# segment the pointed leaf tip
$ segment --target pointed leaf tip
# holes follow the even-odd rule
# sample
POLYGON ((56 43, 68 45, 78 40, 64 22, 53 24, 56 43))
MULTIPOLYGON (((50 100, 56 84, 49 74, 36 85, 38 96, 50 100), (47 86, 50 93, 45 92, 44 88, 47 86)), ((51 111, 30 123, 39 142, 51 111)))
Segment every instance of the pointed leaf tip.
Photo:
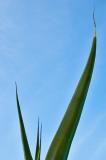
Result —
POLYGON ((32 157, 29 146, 26 134, 23 120, 20 107, 18 96, 17 87, 16 83, 15 82, 16 88, 16 98, 17 106, 19 121, 21 134, 21 138, 23 146, 24 155, 24 159, 27 160, 32 160, 32 157))
POLYGON ((41 144, 42 130, 42 123, 40 129, 39 128, 39 117, 38 119, 38 123, 37 136, 36 149, 35 156, 35 160, 40 160, 41 150, 41 144))
POLYGON ((93 17, 94 29, 94 37, 96 37, 96 27, 95 14, 95 8, 93 12, 93 17))

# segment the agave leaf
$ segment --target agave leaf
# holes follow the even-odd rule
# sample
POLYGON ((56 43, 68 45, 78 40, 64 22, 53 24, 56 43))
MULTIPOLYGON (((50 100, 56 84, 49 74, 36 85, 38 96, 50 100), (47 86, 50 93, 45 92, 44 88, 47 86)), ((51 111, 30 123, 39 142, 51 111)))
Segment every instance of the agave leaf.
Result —
POLYGON ((17 104, 18 114, 20 126, 21 133, 21 137, 23 146, 24 154, 24 159, 27 160, 32 160, 32 157, 29 146, 26 134, 23 120, 22 116, 19 102, 17 88, 17 84, 16 86, 16 98, 17 104))
POLYGON ((41 124, 40 134, 39 131, 39 120, 38 118, 38 123, 37 136, 37 140, 36 147, 35 160, 40 160, 41 150, 41 138, 42 130, 42 126, 41 124))
MULTIPOLYGON (((57 131, 54 137, 47 154, 46 159, 47 160, 67 160, 71 144, 77 128, 79 122, 83 107, 87 94, 90 82, 91 79, 94 66, 96 51, 96 30, 95 30, 93 39, 92 46, 88 60, 83 73, 78 84, 71 101, 69 104, 68 109, 67 109, 65 114, 57 131)), ((95 24, 95 21, 94 22, 95 24)))

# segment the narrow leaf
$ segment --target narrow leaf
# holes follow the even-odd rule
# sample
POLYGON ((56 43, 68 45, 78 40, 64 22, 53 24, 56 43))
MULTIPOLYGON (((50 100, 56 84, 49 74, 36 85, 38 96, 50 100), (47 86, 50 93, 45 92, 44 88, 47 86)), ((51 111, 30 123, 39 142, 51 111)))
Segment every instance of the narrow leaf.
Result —
POLYGON ((37 138, 36 149, 35 160, 39 160, 39 119, 38 121, 38 125, 37 134, 37 138))
POLYGON ((26 134, 23 120, 22 116, 19 102, 17 88, 17 84, 16 86, 16 98, 17 104, 18 114, 20 126, 21 133, 21 137, 23 146, 24 154, 24 159, 27 160, 32 160, 32 158, 29 146, 27 139, 27 138, 26 134))
POLYGON ((41 142, 42 128, 42 124, 39 132, 39 118, 38 120, 38 125, 37 134, 37 138, 36 149, 35 156, 35 160, 40 160, 41 150, 41 142))
POLYGON ((70 147, 77 128, 77 126, 79 122, 83 107, 87 94, 90 82, 92 75, 95 60, 96 50, 96 32, 95 30, 94 34, 91 51, 89 56, 88 61, 86 65, 83 73, 78 84, 74 94, 66 112, 60 125, 56 133, 48 151, 46 158, 46 160, 67 160, 69 152, 70 147))
POLYGON ((40 135, 40 139, 39 143, 40 149, 40 156, 41 154, 41 148, 42 136, 42 125, 41 123, 40 135))

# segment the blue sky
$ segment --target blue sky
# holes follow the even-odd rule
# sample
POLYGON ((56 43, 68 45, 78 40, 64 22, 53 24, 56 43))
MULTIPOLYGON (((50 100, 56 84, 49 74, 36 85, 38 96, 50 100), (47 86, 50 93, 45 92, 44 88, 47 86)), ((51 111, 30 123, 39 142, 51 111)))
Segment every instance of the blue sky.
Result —
POLYGON ((18 90, 22 113, 31 150, 33 155, 35 151, 37 124, 38 116, 43 125, 42 152, 42 160, 44 159, 52 139, 57 129, 67 107, 86 63, 89 53, 93 36, 93 27, 92 12, 95 5, 95 14, 97 26, 97 52, 96 61, 91 84, 80 122, 69 154, 69 160, 104 160, 106 156, 106 109, 105 105, 106 93, 105 77, 106 73, 106 55, 105 51, 106 43, 106 1, 104 0, 60 0, 38 0, 32 0, 28 1, 24 0, 1 0, 0 3, 0 145, 0 157, 4 160, 23 160, 23 153, 20 135, 18 119, 15 96, 15 86, 14 82, 16 81, 18 86, 18 90))

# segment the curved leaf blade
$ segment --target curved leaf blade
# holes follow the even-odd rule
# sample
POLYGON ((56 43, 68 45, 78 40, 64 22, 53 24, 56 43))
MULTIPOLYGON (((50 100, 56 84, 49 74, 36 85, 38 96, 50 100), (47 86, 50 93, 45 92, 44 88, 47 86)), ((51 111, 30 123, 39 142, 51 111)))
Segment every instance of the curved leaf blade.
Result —
POLYGON ((87 94, 89 86, 91 79, 94 66, 95 59, 96 53, 96 32, 95 30, 92 45, 92 46, 88 60, 87 64, 86 65, 83 73, 78 84, 74 94, 66 112, 60 125, 56 133, 48 151, 46 158, 46 160, 67 160, 67 159, 69 152, 70 147, 78 125, 82 111, 83 107, 87 94))

